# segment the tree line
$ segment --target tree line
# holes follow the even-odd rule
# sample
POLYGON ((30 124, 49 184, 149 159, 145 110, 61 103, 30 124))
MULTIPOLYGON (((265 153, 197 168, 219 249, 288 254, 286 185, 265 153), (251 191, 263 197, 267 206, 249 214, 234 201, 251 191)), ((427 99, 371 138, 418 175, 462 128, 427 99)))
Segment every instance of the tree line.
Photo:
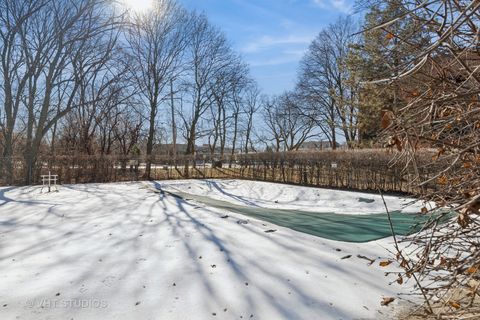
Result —
POLYGON ((1 170, 8 184, 12 182, 14 162, 21 158, 25 167, 25 184, 35 181, 35 168, 40 155, 134 155, 145 154, 147 161, 147 177, 150 173, 150 158, 167 131, 173 146, 172 155, 178 154, 175 148, 178 140, 187 141, 186 154, 194 154, 197 141, 207 139, 213 152, 219 149, 223 151, 229 142, 234 153, 242 136, 242 148, 246 153, 253 144, 253 118, 259 103, 259 89, 249 73, 248 66, 234 50, 222 31, 210 23, 205 15, 188 11, 172 0, 158 0, 150 12, 139 14, 126 11, 114 2, 103 0, 4 0, 0 5, 0 76, 2 80, 0 98, 0 149, 2 153, 1 170))
MULTIPOLYGON (((166 153, 175 158, 180 154, 194 155, 199 144, 221 160, 239 153, 263 151, 297 151, 308 140, 327 140, 333 150, 342 142, 347 148, 368 147, 381 144, 401 150, 402 138, 396 135, 382 135, 391 115, 405 108, 414 99, 418 98, 424 86, 420 76, 415 79, 400 77, 401 70, 410 66, 419 49, 433 45, 436 36, 433 29, 424 25, 420 19, 408 14, 412 4, 401 0, 381 1, 359 1, 357 5, 361 20, 342 16, 319 32, 300 61, 295 88, 276 96, 266 96, 252 77, 247 63, 233 48, 223 32, 213 25, 204 14, 188 11, 174 0, 157 0, 153 9, 138 15, 109 0, 5 0, 0 3, 0 175, 6 183, 12 184, 14 167, 24 167, 24 183, 32 183, 38 174, 37 163, 42 156, 117 155, 123 157, 142 157, 146 162, 146 177, 150 177, 151 159, 160 153, 166 153), (397 79, 397 81, 374 81, 383 78, 397 79)), ((444 61, 453 61, 453 55, 443 52, 444 61)), ((428 142, 422 141, 421 145, 429 146, 428 142)), ((427 73, 425 65, 421 72, 427 73)))
MULTIPOLYGON (((151 11, 138 14, 127 10, 118 3, 106 0, 5 0, 0 3, 0 150, 1 154, 0 171, 6 183, 13 183, 13 168, 21 162, 25 172, 24 183, 33 183, 38 175, 37 164, 41 156, 94 155, 143 156, 146 160, 146 177, 150 177, 152 158, 162 150, 175 158, 179 154, 195 155, 197 144, 205 144, 211 155, 218 154, 219 161, 238 152, 275 151, 297 151, 308 139, 327 140, 333 149, 344 140, 349 148, 371 141, 378 129, 370 105, 362 107, 365 86, 359 84, 370 62, 378 69, 378 61, 362 62, 362 72, 358 71, 359 59, 375 57, 377 52, 354 51, 356 47, 376 37, 355 36, 358 26, 354 19, 343 17, 319 32, 299 66, 299 77, 295 89, 277 96, 266 97, 250 74, 249 66, 233 48, 223 32, 209 22, 205 15, 187 10, 174 0, 157 0, 151 11)), ((379 43, 368 47, 380 49, 379 43)))

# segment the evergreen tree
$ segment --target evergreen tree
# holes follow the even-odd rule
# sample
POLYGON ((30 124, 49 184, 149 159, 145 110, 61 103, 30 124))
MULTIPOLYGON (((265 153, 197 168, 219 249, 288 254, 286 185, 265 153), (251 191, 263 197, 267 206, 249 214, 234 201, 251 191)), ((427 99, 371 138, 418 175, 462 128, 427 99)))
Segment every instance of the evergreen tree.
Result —
POLYGON ((395 111, 405 105, 407 93, 412 89, 411 83, 401 81, 376 83, 368 83, 381 79, 396 78, 402 70, 410 67, 418 48, 423 47, 429 42, 429 32, 419 32, 420 25, 418 21, 408 17, 407 12, 411 9, 406 6, 404 1, 398 0, 389 1, 370 1, 360 9, 366 10, 362 39, 352 47, 352 53, 349 58, 349 67, 353 73, 362 79, 363 83, 359 98, 359 129, 360 139, 363 144, 368 144, 375 140, 381 130, 382 114, 386 111, 395 111), (380 28, 374 28, 401 16, 405 16, 404 18, 388 24, 380 28))

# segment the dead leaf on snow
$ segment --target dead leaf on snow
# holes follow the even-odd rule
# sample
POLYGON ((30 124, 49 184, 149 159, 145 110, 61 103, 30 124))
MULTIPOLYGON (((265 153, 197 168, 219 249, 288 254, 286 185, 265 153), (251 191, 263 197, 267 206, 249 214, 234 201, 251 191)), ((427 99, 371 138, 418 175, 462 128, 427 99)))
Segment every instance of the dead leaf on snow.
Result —
POLYGON ((383 306, 387 306, 396 299, 392 297, 384 297, 382 301, 381 300, 381 305, 383 306))
POLYGON ((382 261, 378 264, 382 267, 385 267, 390 265, 392 262, 393 261, 387 260, 386 261, 382 261))

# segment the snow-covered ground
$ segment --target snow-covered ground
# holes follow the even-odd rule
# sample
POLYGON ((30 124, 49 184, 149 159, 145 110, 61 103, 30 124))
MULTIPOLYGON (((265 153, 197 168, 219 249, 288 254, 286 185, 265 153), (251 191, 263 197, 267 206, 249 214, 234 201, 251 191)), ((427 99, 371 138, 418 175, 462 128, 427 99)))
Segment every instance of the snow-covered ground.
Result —
MULTIPOLYGON (((196 195, 207 196, 214 199, 230 202, 238 205, 255 206, 266 208, 286 209, 316 212, 329 212, 341 214, 363 214, 382 213, 386 211, 381 195, 364 193, 287 185, 265 182, 238 180, 222 180, 212 179, 210 180, 187 180, 167 181, 161 182, 161 187, 168 191, 179 191, 196 195)), ((418 213, 425 204, 415 199, 390 196, 383 196, 390 211, 396 210, 407 213, 418 213)))
MULTIPOLYGON (((270 319, 390 319, 399 307, 397 299, 387 307, 379 305, 383 297, 396 297, 397 293, 410 291, 410 286, 388 285, 394 278, 384 276, 384 272, 394 270, 394 264, 384 269, 377 264, 389 256, 387 249, 392 249, 391 238, 360 244, 330 241, 234 214, 207 207, 155 192, 153 183, 133 183, 62 186, 59 193, 39 194, 39 188, 0 188, 0 319, 270 319), (362 255, 377 260, 371 265, 356 255, 362 255), (278 231, 266 233, 270 228, 278 231)), ((354 201, 358 194, 304 188, 240 181, 216 181, 207 192, 200 181, 158 182, 163 186, 169 185, 207 193, 216 197, 224 192, 231 201, 247 201, 247 205, 265 205, 276 199, 282 206, 320 209, 316 206, 346 212, 344 207, 337 208, 332 201, 354 201)), ((380 210, 377 199, 371 195, 363 196, 375 199, 364 212, 380 210)))

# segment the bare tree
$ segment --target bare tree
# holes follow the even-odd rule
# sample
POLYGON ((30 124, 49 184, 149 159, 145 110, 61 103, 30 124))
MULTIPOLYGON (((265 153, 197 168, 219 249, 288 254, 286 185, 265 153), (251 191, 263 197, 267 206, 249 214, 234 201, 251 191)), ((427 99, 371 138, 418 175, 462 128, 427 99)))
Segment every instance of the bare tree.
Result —
MULTIPOLYGON (((93 39, 88 43, 83 44, 82 51, 75 52, 75 57, 72 61, 72 65, 78 90, 74 102, 78 107, 69 112, 66 117, 71 126, 76 128, 73 132, 76 136, 76 150, 89 155, 99 152, 104 153, 109 151, 106 143, 109 139, 102 141, 102 147, 99 151, 95 146, 99 131, 105 123, 109 123, 111 116, 115 116, 118 111, 118 107, 128 98, 128 82, 121 79, 126 78, 127 71, 126 66, 122 61, 122 51, 117 47, 119 30, 112 30, 110 34, 106 34, 103 39, 93 39)), ((64 100, 58 99, 60 103, 64 100)), ((54 132, 52 138, 56 137, 54 132)))
POLYGON ((233 85, 232 96, 232 112, 233 130, 231 142, 231 157, 230 166, 231 166, 234 155, 237 149, 237 144, 239 132, 241 124, 240 123, 243 118, 242 115, 245 108, 244 106, 247 102, 247 98, 248 88, 253 82, 249 77, 249 70, 247 65, 241 63, 235 68, 236 80, 233 85))
POLYGON ((232 156, 235 151, 237 141, 240 113, 241 106, 243 102, 242 99, 243 90, 248 80, 248 74, 249 70, 239 57, 232 53, 230 57, 230 63, 218 73, 213 90, 214 103, 210 107, 212 115, 213 128, 209 137, 209 143, 212 156, 217 148, 217 142, 219 143, 220 153, 220 160, 224 159, 225 148, 229 137, 229 132, 231 132, 231 136, 232 156), (227 129, 233 127, 233 131, 227 129))
POLYGON ((173 0, 161 0, 155 2, 155 7, 151 12, 135 16, 133 25, 128 30, 127 37, 131 59, 134 63, 132 70, 140 93, 148 106, 149 129, 146 150, 147 160, 145 176, 149 179, 151 175, 151 159, 154 146, 156 122, 160 104, 170 98, 171 93, 170 88, 171 82, 180 74, 183 54, 187 44, 188 26, 188 14, 173 0))
MULTIPOLYGON (((113 133, 118 144, 120 156, 126 157, 133 154, 139 151, 134 149, 139 147, 137 145, 140 139, 143 125, 142 118, 138 113, 127 110, 123 110, 122 112, 117 113, 112 125, 113 133)), ((122 164, 125 166, 125 162, 123 160, 122 164)))
MULTIPOLYGON (((4 173, 8 184, 13 183, 13 155, 15 138, 14 133, 17 128, 17 123, 21 106, 25 99, 27 93, 29 82, 35 71, 35 65, 27 64, 25 53, 21 48, 22 44, 22 34, 30 20, 47 6, 51 2, 47 0, 29 1, 25 1, 5 0, 0 3, 0 33, 1 49, 0 56, 1 62, 0 75, 2 79, 1 84, 2 93, 0 96, 3 112, 0 111, 0 128, 2 135, 1 143, 3 148, 2 156, 5 158, 4 168, 0 168, 0 173, 4 173)), ((40 57, 37 56, 34 62, 38 64, 40 57)))
POLYGON ((274 142, 276 151, 293 151, 298 150, 305 141, 315 135, 314 131, 315 121, 310 117, 304 115, 304 109, 298 96, 291 92, 287 92, 282 95, 275 98, 265 105, 264 112, 264 118, 274 142))
POLYGON ((278 97, 274 97, 266 100, 262 107, 262 114, 266 127, 266 135, 260 139, 269 147, 269 143, 272 142, 274 143, 274 152, 280 152, 282 147, 283 139, 281 132, 281 128, 279 124, 280 116, 278 97))
POLYGON ((357 99, 358 81, 349 81, 350 75, 346 65, 349 54, 350 44, 356 40, 350 36, 356 31, 352 19, 341 17, 334 23, 322 30, 310 46, 309 50, 301 62, 300 78, 298 85, 299 91, 306 103, 306 115, 314 118, 323 134, 327 137, 335 150, 337 142, 337 131, 341 130, 346 140, 347 144, 351 145, 357 138, 357 114, 358 106, 357 99))
POLYGON ((201 15, 195 16, 189 42, 189 75, 192 77, 186 82, 187 89, 191 97, 191 109, 187 113, 184 109, 181 114, 186 131, 187 147, 187 154, 195 154, 195 143, 197 138, 199 121, 208 109, 214 103, 215 85, 231 61, 231 49, 224 35, 218 30, 210 24, 205 16, 201 15))
MULTIPOLYGON (((102 38, 112 30, 117 20, 114 16, 103 13, 104 5, 109 3, 101 0, 66 0, 62 1, 47 1, 44 6, 29 18, 19 31, 20 50, 25 60, 25 67, 21 70, 28 75, 27 84, 23 101, 26 111, 26 141, 25 152, 26 172, 25 181, 28 185, 34 180, 36 163, 42 140, 58 120, 64 116, 78 105, 76 99, 79 86, 79 78, 75 71, 75 61, 80 60, 79 53, 93 43, 91 39, 97 39, 100 44, 96 49, 100 51, 103 43, 102 38)), ((90 66, 95 65, 100 61, 90 61, 90 66)))
POLYGON ((244 95, 243 112, 246 118, 244 131, 245 133, 245 139, 244 152, 247 153, 251 150, 255 150, 254 145, 252 139, 252 132, 254 125, 255 116, 259 110, 261 105, 261 93, 256 83, 252 82, 246 87, 244 95))

